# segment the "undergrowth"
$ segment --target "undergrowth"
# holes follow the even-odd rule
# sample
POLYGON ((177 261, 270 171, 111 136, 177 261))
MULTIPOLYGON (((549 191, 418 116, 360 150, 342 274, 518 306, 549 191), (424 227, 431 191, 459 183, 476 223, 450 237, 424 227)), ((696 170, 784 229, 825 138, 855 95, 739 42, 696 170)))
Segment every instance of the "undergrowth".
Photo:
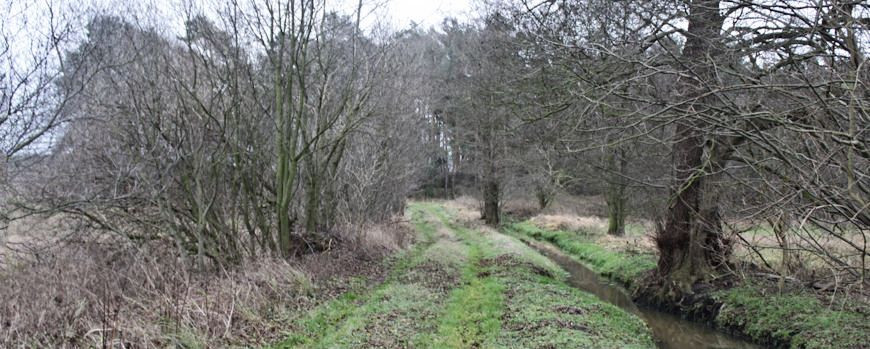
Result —
MULTIPOLYGON (((310 254, 289 259, 260 256, 253 256, 237 264, 220 267, 199 263, 193 258, 177 254, 175 246, 159 239, 134 245, 125 240, 99 235, 85 239, 41 244, 12 255, 0 255, 5 263, 0 268, 0 348, 103 347, 175 347, 194 348, 217 347, 250 347, 270 343, 286 335, 285 330, 303 313, 371 280, 383 278, 382 270, 388 270, 390 246, 400 246, 409 230, 396 225, 377 229, 376 246, 366 242, 354 244, 342 243, 328 252, 310 254)), ((309 328, 333 321, 337 311, 324 313, 307 324, 309 328)), ((355 294, 349 293, 331 302, 337 310, 352 303, 355 294)))

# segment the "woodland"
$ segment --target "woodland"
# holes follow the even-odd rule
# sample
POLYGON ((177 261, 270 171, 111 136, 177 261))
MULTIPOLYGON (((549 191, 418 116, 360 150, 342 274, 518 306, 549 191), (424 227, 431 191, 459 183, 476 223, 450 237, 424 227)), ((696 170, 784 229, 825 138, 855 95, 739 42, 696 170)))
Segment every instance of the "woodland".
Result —
POLYGON ((706 337, 682 345, 670 344, 651 319, 573 284, 571 269, 550 255, 557 253, 617 285, 636 303, 699 325, 755 347, 866 348, 870 340, 870 85, 870 3, 854 0, 478 0, 468 18, 446 18, 438 25, 397 27, 371 20, 382 2, 362 0, 334 4, 323 0, 185 0, 162 16, 146 5, 6 0, 0 34, 0 347, 203 348, 228 347, 319 348, 515 348, 718 347, 706 337))

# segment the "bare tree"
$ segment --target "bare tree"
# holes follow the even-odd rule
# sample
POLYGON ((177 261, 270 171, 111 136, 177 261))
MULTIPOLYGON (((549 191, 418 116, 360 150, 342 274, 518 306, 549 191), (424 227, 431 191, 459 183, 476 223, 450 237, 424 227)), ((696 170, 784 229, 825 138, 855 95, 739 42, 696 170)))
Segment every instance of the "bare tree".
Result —
MULTIPOLYGON (((590 1, 532 2, 518 1, 512 7, 516 22, 537 42, 550 48, 541 51, 575 81, 573 108, 580 134, 599 136, 610 133, 613 137, 599 137, 606 142, 574 142, 572 150, 584 152, 601 148, 617 150, 634 143, 670 147, 673 168, 667 212, 657 239, 661 255, 657 272, 666 295, 690 292, 693 284, 728 271, 730 246, 742 222, 782 217, 782 211, 801 212, 789 218, 789 235, 835 267, 856 277, 866 274, 866 190, 864 149, 867 125, 865 80, 866 68, 867 4, 843 1, 777 3, 758 1, 621 2, 617 7, 609 2, 590 1), (800 232, 810 226, 853 250, 844 254, 822 246, 818 234, 800 232)), ((624 177, 628 182, 656 188, 662 183, 633 174, 624 177)), ((615 194, 612 207, 619 206, 615 194)))
POLYGON ((62 83, 64 67, 63 52, 79 35, 77 23, 79 12, 53 4, 44 4, 27 1, 5 1, 0 6, 4 13, 0 28, 0 106, 0 182, 4 193, 0 200, 2 207, 2 226, 4 230, 8 221, 27 214, 16 210, 21 205, 19 197, 25 184, 21 179, 31 176, 35 165, 33 159, 43 156, 62 125, 70 119, 66 111, 68 100, 82 91, 82 84, 62 83))

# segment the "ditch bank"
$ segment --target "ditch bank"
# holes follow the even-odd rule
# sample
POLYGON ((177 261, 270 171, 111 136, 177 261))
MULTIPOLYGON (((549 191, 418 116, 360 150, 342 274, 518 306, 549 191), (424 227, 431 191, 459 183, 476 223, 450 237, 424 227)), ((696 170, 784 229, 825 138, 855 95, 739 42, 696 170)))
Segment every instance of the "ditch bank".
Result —
MULTIPOLYGON (((773 290, 759 281, 745 280, 737 283, 698 288, 696 295, 677 304, 652 304, 640 289, 645 278, 655 267, 655 255, 648 253, 629 252, 610 250, 595 243, 592 234, 542 229, 529 222, 506 224, 502 230, 536 247, 551 245, 571 261, 579 263, 591 273, 616 282, 626 290, 625 299, 616 301, 623 303, 638 303, 650 313, 663 311, 680 320, 693 322, 699 326, 717 330, 721 333, 733 335, 730 340, 740 343, 736 337, 746 338, 766 346, 780 348, 866 348, 870 342, 870 322, 866 304, 823 304, 818 298, 804 290, 773 290)), ((652 322, 662 322, 666 324, 664 329, 644 318, 658 336, 682 342, 678 333, 692 329, 688 327, 672 332, 668 328, 681 328, 663 314, 661 319, 653 318, 652 322)), ((705 337, 702 331, 697 331, 700 343, 709 343, 708 348, 727 347, 749 348, 753 346, 717 345, 720 340, 713 337, 705 337)))

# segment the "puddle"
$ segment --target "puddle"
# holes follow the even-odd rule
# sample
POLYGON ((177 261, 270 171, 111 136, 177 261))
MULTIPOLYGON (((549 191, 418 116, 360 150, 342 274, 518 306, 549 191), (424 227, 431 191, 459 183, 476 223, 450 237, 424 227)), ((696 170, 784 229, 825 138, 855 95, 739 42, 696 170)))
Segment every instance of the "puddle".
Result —
POLYGON ((686 320, 674 315, 662 312, 651 308, 639 307, 633 303, 632 299, 623 288, 599 277, 599 275, 560 251, 551 245, 532 242, 531 246, 551 259, 571 274, 567 282, 572 286, 595 295, 604 301, 613 304, 642 318, 652 331, 658 348, 669 349, 722 349, 726 348, 749 349, 759 349, 763 347, 757 345, 714 329, 706 325, 686 320))

